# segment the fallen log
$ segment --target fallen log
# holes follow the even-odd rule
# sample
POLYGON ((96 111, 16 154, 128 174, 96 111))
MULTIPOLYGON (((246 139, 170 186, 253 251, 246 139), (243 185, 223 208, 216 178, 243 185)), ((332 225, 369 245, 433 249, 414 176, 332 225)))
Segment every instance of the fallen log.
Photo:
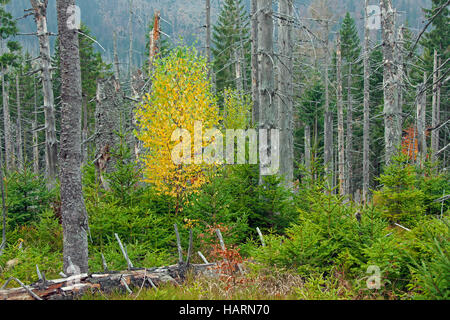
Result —
MULTIPOLYGON (((0 300, 72 300, 81 296, 86 293, 93 292, 110 293, 114 291, 126 292, 132 288, 157 288, 160 284, 171 282, 178 286, 184 279, 188 270, 196 274, 214 274, 212 267, 216 264, 191 264, 188 266, 184 263, 165 267, 135 269, 118 272, 113 272, 97 274, 82 274, 60 279, 52 280, 41 280, 36 283, 26 286, 20 282, 21 287, 17 288, 5 289, 10 281, 7 281, 0 290, 0 300)), ((9 280, 16 280, 12 278, 9 280)))

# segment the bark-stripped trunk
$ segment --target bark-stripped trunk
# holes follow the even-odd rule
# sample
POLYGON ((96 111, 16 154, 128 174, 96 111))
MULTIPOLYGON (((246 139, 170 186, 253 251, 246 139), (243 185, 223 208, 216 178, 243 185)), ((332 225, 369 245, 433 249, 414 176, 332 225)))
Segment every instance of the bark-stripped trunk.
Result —
POLYGON ((342 62, 341 45, 340 38, 338 35, 337 44, 337 50, 336 54, 337 64, 336 68, 337 76, 337 97, 338 119, 338 169, 339 191, 339 195, 344 195, 346 190, 345 183, 345 149, 344 145, 345 141, 344 132, 344 124, 343 101, 343 97, 342 90, 343 92, 342 77, 342 62))
POLYGON ((242 93, 243 95, 243 92, 247 92, 248 88, 247 81, 247 68, 245 56, 244 45, 245 45, 243 37, 242 28, 242 22, 241 18, 239 0, 235 0, 236 12, 236 26, 238 30, 239 36, 239 41, 238 52, 240 69, 241 81, 243 90, 242 93))
POLYGON ((397 86, 398 76, 394 59, 395 37, 395 13, 392 6, 392 0, 381 0, 380 4, 381 10, 383 49, 383 60, 384 70, 383 74, 384 102, 385 143, 385 163, 389 164, 401 140, 401 136, 400 123, 401 123, 400 114, 398 108, 398 88, 397 86))
POLYGON ((16 130, 17 160, 18 168, 19 170, 23 170, 24 166, 23 143, 22 133, 22 116, 20 92, 20 83, 19 76, 17 73, 16 78, 16 103, 17 109, 16 130))
POLYGON ((281 19, 279 24, 278 47, 280 54, 278 60, 278 107, 279 117, 280 139, 280 153, 282 156, 280 160, 280 175, 284 177, 285 181, 285 186, 289 188, 293 187, 294 169, 293 162, 294 162, 293 119, 293 57, 292 26, 293 4, 292 0, 279 0, 279 13, 285 19, 281 19))
MULTIPOLYGON (((434 53, 433 76, 433 82, 432 93, 433 91, 432 100, 432 128, 436 128, 439 124, 440 120, 440 112, 438 102, 438 83, 437 85, 438 77, 438 71, 437 73, 438 65, 438 61, 437 52, 435 49, 434 53)), ((439 131, 440 130, 436 129, 431 132, 431 140, 432 158, 433 162, 437 160, 436 152, 439 150, 439 131)))
POLYGON ((252 110, 252 125, 255 126, 259 120, 259 91, 258 52, 258 22, 257 18, 258 4, 258 0, 251 0, 251 52, 251 73, 252 95, 252 103, 253 101, 252 110))
MULTIPOLYGON (((210 0, 206 0, 206 54, 208 66, 211 64, 211 9, 210 0)), ((209 66, 209 76, 211 77, 211 68, 209 66)))
POLYGON ((6 246, 7 236, 6 238, 7 218, 7 210, 5 192, 4 184, 3 169, 3 155, 1 143, 0 144, 0 165, 1 163, 0 170, 0 183, 2 206, 2 241, 0 244, 0 256, 2 255, 4 250, 6 246))
POLYGON ((120 108, 123 102, 119 84, 117 79, 113 77, 106 79, 99 79, 97 82, 97 102, 95 114, 96 152, 95 164, 101 181, 104 188, 108 191, 109 187, 108 182, 104 176, 105 171, 107 173, 111 172, 114 163, 111 158, 111 152, 113 148, 117 147, 119 140, 117 134, 120 130, 118 118, 120 120, 120 108))
POLYGON ((363 62, 364 66, 364 85, 363 128, 363 193, 362 197, 365 205, 368 201, 370 180, 370 73, 369 56, 370 58, 369 38, 368 15, 368 0, 365 0, 365 23, 364 46, 363 62))
POLYGON ((304 154, 305 160, 305 167, 308 173, 308 176, 311 171, 311 132, 310 125, 306 124, 304 129, 305 141, 305 156, 304 154))
POLYGON ((33 169, 35 174, 38 175, 39 173, 39 143, 38 134, 37 127, 38 129, 37 104, 37 89, 36 80, 34 77, 33 81, 34 87, 34 119, 32 123, 32 130, 33 152, 33 169))
POLYGON ((75 0, 57 0, 57 7, 61 76, 61 125, 60 148, 60 185, 62 221, 63 231, 63 248, 64 270, 67 275, 88 272, 88 244, 87 240, 88 220, 82 191, 81 174, 81 120, 82 98, 81 75, 79 49, 78 30, 69 28, 67 22, 74 13, 75 0))
POLYGON ((329 24, 327 20, 325 23, 325 62, 324 73, 325 95, 325 103, 324 126, 324 162, 325 174, 327 175, 328 187, 332 188, 333 184, 333 175, 332 177, 333 169, 333 123, 332 114, 330 110, 329 80, 328 78, 329 66, 329 42, 328 38, 329 34, 329 24))
POLYGON ((83 97, 83 101, 82 112, 83 117, 82 136, 82 146, 81 144, 82 152, 82 163, 83 165, 87 163, 88 153, 88 143, 87 141, 89 136, 88 115, 88 110, 87 106, 88 102, 87 101, 87 97, 83 97))
POLYGON ((401 116, 403 108, 404 93, 404 84, 403 79, 406 77, 404 63, 404 26, 402 25, 399 30, 395 49, 395 53, 396 57, 395 62, 398 67, 397 76, 398 105, 398 111, 397 109, 398 119, 397 124, 398 128, 397 129, 400 133, 400 139, 401 139, 403 120, 401 116))
POLYGON ((243 85, 242 74, 240 57, 239 50, 240 52, 239 48, 235 48, 234 52, 235 68, 235 83, 237 90, 242 97, 243 91, 243 85))
POLYGON ((54 96, 53 90, 51 68, 50 44, 47 26, 47 0, 30 0, 32 6, 34 10, 34 15, 37 29, 40 51, 40 58, 41 74, 43 90, 44 105, 46 146, 45 150, 46 166, 46 176, 48 180, 49 189, 55 186, 57 175, 57 168, 58 156, 56 132, 54 96))
POLYGON ((424 80, 422 84, 417 87, 416 106, 417 106, 416 111, 417 136, 418 148, 418 155, 417 155, 420 166, 422 166, 425 160, 427 148, 425 128, 426 114, 426 72, 424 75, 424 80))
POLYGON ((117 44, 117 33, 118 32, 114 31, 113 36, 113 48, 114 54, 113 52, 114 58, 114 71, 115 77, 120 83, 120 66, 118 53, 117 44))
POLYGON ((347 86, 348 84, 347 95, 348 104, 347 111, 347 125, 346 148, 345 156, 346 160, 346 177, 345 181, 346 190, 346 194, 350 195, 353 194, 353 155, 352 157, 353 149, 353 112, 352 89, 352 63, 349 63, 348 74, 348 81, 347 86))
POLYGON ((12 139, 12 131, 10 114, 9 107, 9 94, 6 81, 5 80, 5 69, 3 69, 1 77, 2 85, 3 109, 4 136, 5 146, 5 157, 6 167, 7 171, 11 171, 15 169, 14 152, 13 144, 12 139))
POLYGON ((129 77, 130 81, 133 73, 133 26, 132 22, 133 12, 133 0, 129 0, 129 23, 128 21, 129 27, 129 73, 129 77))
MULTIPOLYGON (((271 130, 277 129, 277 105, 275 100, 274 79, 274 66, 273 33, 273 13, 271 0, 261 0, 258 10, 258 49, 259 83, 259 99, 260 103, 259 120, 259 128, 267 131, 268 145, 267 155, 270 160, 272 151, 271 144, 271 130)), ((260 183, 264 183, 262 177, 264 172, 270 172, 270 161, 260 161, 260 183)))
MULTIPOLYGON (((131 85, 133 100, 140 102, 142 98, 143 94, 143 90, 145 83, 144 76, 141 70, 137 70, 133 75, 131 81, 131 85)), ((138 160, 139 158, 141 147, 141 143, 133 134, 134 153, 135 159, 138 160)), ((133 129, 137 129, 137 120, 134 111, 134 106, 138 104, 133 103, 131 116, 133 129)))

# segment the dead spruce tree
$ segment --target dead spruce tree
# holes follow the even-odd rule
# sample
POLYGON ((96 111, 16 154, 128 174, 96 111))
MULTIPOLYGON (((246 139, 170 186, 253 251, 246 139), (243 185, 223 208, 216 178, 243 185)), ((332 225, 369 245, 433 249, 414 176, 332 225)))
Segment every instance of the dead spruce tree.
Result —
POLYGON ((99 177, 105 190, 109 190, 109 185, 104 175, 105 171, 106 173, 111 172, 113 164, 111 151, 118 145, 119 139, 117 134, 120 130, 121 114, 120 109, 123 103, 122 94, 119 82, 114 76, 104 79, 99 79, 97 82, 97 94, 96 99, 97 101, 95 113, 95 130, 96 134, 95 138, 96 146, 96 157, 94 162, 96 166, 99 177))
POLYGON ((3 108, 4 140, 5 146, 4 144, 5 154, 6 170, 10 171, 15 169, 15 159, 13 143, 13 136, 11 123, 11 119, 9 107, 9 93, 7 85, 7 81, 5 81, 5 77, 7 70, 5 67, 2 67, 1 73, 2 91, 3 108))
MULTIPOLYGON (((272 0, 261 0, 258 9, 258 57, 259 79, 259 101, 260 105, 259 116, 259 128, 267 130, 267 137, 268 141, 267 146, 268 149, 266 153, 269 160, 271 157, 271 136, 270 131, 277 128, 277 105, 275 100, 274 79, 274 63, 273 32, 274 28, 273 21, 273 17, 272 0)), ((262 177, 265 173, 270 171, 270 160, 266 161, 260 161, 260 183, 264 183, 262 177)))
POLYGON ((280 160, 280 174, 284 179, 286 187, 291 188, 293 185, 294 169, 293 164, 294 160, 293 113, 293 45, 292 32, 293 0, 279 0, 279 24, 278 47, 279 51, 278 62, 278 86, 277 97, 279 118, 279 122, 278 126, 280 130, 280 153, 282 156, 280 160))
POLYGON ((365 0, 365 21, 364 44, 363 62, 364 68, 364 91, 363 114, 363 202, 366 203, 368 202, 368 197, 370 182, 370 70, 369 59, 370 55, 369 40, 370 32, 369 28, 368 5, 369 0, 365 0))
POLYGON ((418 161, 420 166, 423 166, 425 159, 427 150, 426 135, 426 122, 425 124, 426 118, 426 84, 427 80, 426 73, 424 73, 424 80, 422 84, 417 86, 416 105, 416 122, 417 132, 418 154, 418 161))
POLYGON ((16 76, 16 146, 17 162, 18 168, 21 172, 24 168, 24 164, 23 143, 22 119, 21 91, 20 88, 20 84, 19 73, 17 73, 16 76))
POLYGON ((329 50, 329 20, 324 21, 325 37, 325 63, 324 72, 325 94, 325 101, 324 124, 324 164, 325 172, 327 176, 328 187, 331 188, 333 185, 333 178, 332 174, 333 170, 333 116, 330 110, 329 78, 329 63, 330 59, 329 50))
POLYGON ((63 249, 64 271, 67 275, 88 272, 88 244, 87 240, 88 220, 82 191, 81 174, 81 119, 82 99, 81 76, 78 33, 79 25, 76 24, 76 9, 74 0, 57 0, 57 6, 58 28, 60 55, 61 79, 61 125, 60 148, 60 182, 61 206, 63 233, 63 249))
POLYGON ((384 102, 385 143, 385 163, 389 164, 401 140, 401 115, 399 111, 398 100, 398 79, 397 68, 394 60, 395 40, 395 12, 392 6, 392 0, 381 0, 380 4, 381 10, 383 61, 383 80, 384 102))
POLYGON ((345 183, 345 152, 344 141, 345 137, 344 132, 344 120, 343 101, 342 68, 342 64, 341 43, 339 35, 337 41, 337 45, 336 58, 337 62, 336 64, 337 86, 336 90, 337 92, 338 123, 338 168, 339 190, 339 195, 344 195, 346 190, 345 183))
POLYGON ((252 97, 253 104, 252 109, 252 125, 255 126, 259 120, 259 81, 258 58, 258 21, 257 17, 258 7, 258 0, 251 0, 251 75, 252 97))
POLYGON ((432 127, 433 129, 431 133, 431 144, 432 160, 435 161, 437 160, 436 152, 439 150, 439 129, 434 129, 439 126, 440 120, 440 107, 438 103, 438 57, 437 50, 434 50, 433 73, 432 99, 432 127))
POLYGON ((45 131, 45 144, 46 176, 48 180, 49 187, 54 187, 56 182, 57 172, 57 166, 58 156, 56 130, 55 119, 55 113, 54 96, 52 80, 49 33, 47 27, 47 8, 48 0, 30 0, 32 6, 34 11, 34 16, 37 28, 37 36, 39 41, 40 57, 41 78, 42 82, 44 103, 45 131))

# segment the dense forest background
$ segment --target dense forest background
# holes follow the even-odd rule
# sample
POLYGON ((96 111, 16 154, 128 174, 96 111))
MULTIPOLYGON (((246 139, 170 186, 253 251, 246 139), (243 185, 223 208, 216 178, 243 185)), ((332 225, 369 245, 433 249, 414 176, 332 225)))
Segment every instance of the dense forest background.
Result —
MULTIPOLYGON (((136 64, 142 64, 146 54, 145 50, 148 22, 154 14, 154 10, 160 10, 162 19, 162 30, 176 41, 182 38, 188 44, 198 43, 195 45, 203 50, 205 46, 205 37, 198 34, 204 33, 205 17, 203 0, 133 0, 133 12, 135 16, 133 22, 134 34, 133 38, 135 45, 133 60, 136 64)), ((125 70, 128 59, 128 41, 129 5, 128 1, 118 0, 81 0, 76 3, 81 8, 83 21, 90 29, 92 34, 107 51, 102 53, 106 61, 112 62, 113 42, 113 31, 118 31, 118 54, 125 70)), ((430 6, 431 0, 394 0, 393 4, 400 14, 400 24, 407 20, 412 30, 420 30, 424 23, 424 14, 422 9, 430 6)), ((342 21, 347 11, 354 17, 359 36, 363 37, 364 25, 363 16, 364 2, 356 0, 331 1, 331 10, 336 14, 337 20, 342 21)), ((30 8, 29 0, 15 0, 6 5, 6 9, 12 13, 14 17, 21 17, 26 9, 30 8)), ((56 31, 56 11, 55 0, 50 0, 48 13, 49 29, 52 33, 56 31)), ((295 0, 294 5, 300 17, 308 16, 308 8, 312 0, 295 0)), ((38 45, 36 39, 18 36, 21 42, 26 50, 36 53, 38 49, 38 45)), ((23 33, 34 32, 35 26, 32 19, 18 21, 18 26, 23 33)), ((217 20, 220 7, 224 1, 220 0, 211 0, 211 19, 214 24, 217 20)), ((248 11, 250 7, 250 0, 245 0, 243 3, 248 11)), ((97 45, 95 51, 102 51, 97 45)))

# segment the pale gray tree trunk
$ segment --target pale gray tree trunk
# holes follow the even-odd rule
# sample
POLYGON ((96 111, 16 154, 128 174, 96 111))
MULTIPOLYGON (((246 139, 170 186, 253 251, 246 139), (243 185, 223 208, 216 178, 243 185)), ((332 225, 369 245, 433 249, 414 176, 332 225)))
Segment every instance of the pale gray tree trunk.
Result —
POLYGON ((133 20, 132 22, 133 14, 133 0, 129 0, 129 23, 128 21, 129 27, 129 73, 129 77, 130 81, 133 73, 133 20))
POLYGON ((83 122, 82 129, 82 143, 81 147, 82 153, 82 163, 83 165, 87 163, 88 157, 88 143, 89 133, 88 118, 87 97, 83 97, 82 108, 82 117, 83 119, 82 124, 83 122))
POLYGON ((238 29, 239 37, 239 44, 237 48, 239 64, 240 80, 242 87, 241 95, 248 90, 247 81, 247 69, 244 48, 244 41, 242 31, 242 24, 240 12, 239 0, 235 0, 236 12, 236 28, 238 29))
POLYGON ((440 107, 438 104, 438 71, 437 73, 438 65, 438 61, 437 50, 434 50, 433 78, 433 82, 432 93, 433 91, 432 100, 432 128, 434 129, 431 133, 431 140, 432 158, 433 162, 437 160, 436 152, 439 150, 439 130, 435 128, 439 125, 440 119, 440 107))
POLYGON ((333 179, 332 175, 333 171, 333 121, 332 114, 330 110, 329 77, 328 79, 329 65, 329 22, 325 20, 325 60, 324 73, 325 95, 324 130, 324 163, 325 173, 327 176, 328 186, 331 187, 333 186, 333 179))
POLYGON ((251 73, 252 95, 252 103, 253 101, 252 110, 252 125, 255 126, 259 120, 259 87, 258 54, 258 21, 257 17, 258 5, 258 0, 251 0, 251 52, 251 73))
MULTIPOLYGON (((267 154, 270 160, 272 150, 271 148, 270 131, 277 128, 277 105, 275 100, 274 79, 274 65, 273 32, 274 28, 273 23, 273 17, 272 0, 261 0, 258 9, 258 51, 259 81, 259 99, 260 103, 259 118, 259 128, 268 131, 268 147, 267 154)), ((271 171, 268 167, 271 164, 260 161, 260 173, 271 171)), ((260 183, 263 182, 262 176, 260 176, 260 183)))
POLYGON ((20 92, 20 83, 19 74, 17 74, 16 77, 16 107, 17 111, 16 126, 16 137, 17 159, 17 163, 19 171, 24 169, 23 139, 22 136, 23 133, 22 128, 22 110, 20 92))
POLYGON ((14 151, 12 139, 12 131, 10 114, 9 105, 9 94, 6 81, 5 80, 5 76, 6 70, 3 68, 1 77, 2 85, 3 109, 4 136, 5 146, 5 157, 6 167, 7 171, 11 171, 15 169, 15 160, 14 151))
POLYGON ((416 121, 417 131, 418 153, 418 161, 421 167, 423 166, 425 159, 427 150, 426 137, 426 131, 425 133, 426 125, 426 83, 427 77, 426 79, 426 72, 424 75, 424 80, 422 84, 417 87, 416 106, 416 121))
POLYGON ((114 71, 115 77, 119 82, 120 80, 120 66, 118 53, 117 42, 117 33, 118 32, 114 31, 113 36, 113 46, 114 54, 113 52, 114 58, 114 71))
POLYGON ((36 80, 37 79, 33 78, 34 90, 34 119, 32 122, 32 130, 33 152, 33 166, 34 172, 37 176, 39 173, 39 147, 38 130, 37 132, 38 124, 38 119, 37 115, 38 111, 37 104, 37 89, 36 80))
POLYGON ((242 97, 243 91, 243 83, 241 65, 240 56, 239 51, 240 51, 238 47, 234 49, 235 71, 235 82, 237 90, 242 97))
POLYGON ((364 45, 363 61, 364 69, 364 86, 363 119, 363 194, 362 196, 364 204, 368 203, 370 180, 370 67, 369 63, 370 53, 369 43, 370 31, 368 25, 368 14, 367 9, 369 0, 365 0, 365 22, 364 45))
POLYGON ((385 163, 389 164, 401 140, 401 130, 399 130, 401 121, 398 105, 398 77, 396 65, 394 59, 395 37, 395 13, 392 6, 392 0, 381 0, 380 4, 381 10, 382 33, 383 47, 383 67, 384 109, 385 137, 385 163))
POLYGON ((348 105, 347 110, 347 124, 346 147, 345 157, 346 159, 346 179, 345 177, 346 194, 350 195, 353 194, 353 112, 352 89, 353 82, 352 69, 352 64, 350 61, 348 71, 348 81, 347 100, 348 105))
POLYGON ((397 65, 397 80, 398 102, 398 108, 397 112, 398 116, 397 127, 398 125, 397 131, 401 132, 400 133, 400 138, 401 140, 402 128, 402 118, 401 116, 403 108, 404 92, 404 83, 403 79, 406 77, 404 63, 404 26, 402 25, 399 29, 396 46, 395 48, 396 54, 395 64, 397 65))
POLYGON ((33 8, 39 42, 41 75, 43 90, 44 105, 46 146, 45 150, 46 170, 46 176, 48 180, 48 187, 53 188, 56 183, 57 173, 58 151, 56 132, 54 96, 53 89, 51 67, 51 60, 49 35, 47 27, 47 0, 30 0, 31 4, 33 8))
POLYGON ((282 17, 279 24, 278 47, 279 51, 278 64, 278 94, 277 94, 279 118, 280 138, 280 153, 282 156, 280 160, 280 175, 284 177, 285 181, 285 186, 289 188, 293 188, 294 168, 294 149, 293 126, 294 122, 293 117, 293 45, 292 32, 293 0, 279 0, 279 12, 282 17))
POLYGON ((311 129, 309 124, 305 124, 304 130, 305 140, 305 156, 304 154, 305 160, 305 165, 306 169, 310 174, 311 170, 311 129))
POLYGON ((97 82, 97 94, 96 99, 97 101, 95 115, 95 133, 96 153, 95 164, 101 181, 105 189, 109 191, 109 185, 107 180, 103 174, 111 172, 114 164, 111 153, 117 146, 119 142, 119 138, 117 134, 120 130, 120 108, 123 103, 122 95, 118 81, 114 76, 106 79, 99 79, 97 82))
POLYGON ((61 124, 60 147, 60 184, 61 206, 63 233, 63 248, 64 270, 67 275, 88 272, 88 243, 87 239, 88 225, 88 219, 82 191, 81 170, 81 120, 82 98, 81 75, 79 49, 78 30, 69 28, 68 21, 74 13, 75 0, 57 0, 58 27, 61 75, 61 124))
MULTIPOLYGON (((3 169, 3 163, 1 163, 0 168, 0 184, 2 203, 2 241, 0 245, 0 256, 2 255, 4 250, 6 246, 7 236, 6 238, 7 218, 7 208, 6 201, 4 184, 3 169)), ((3 160, 1 142, 0 145, 0 162, 4 161, 3 160)))
POLYGON ((212 72, 210 64, 211 64, 211 7, 210 0, 206 0, 206 53, 207 61, 209 69, 209 76, 211 79, 211 74, 212 72))
POLYGON ((339 191, 339 195, 344 195, 346 190, 345 183, 345 149, 344 145, 345 141, 344 128, 343 96, 342 91, 343 91, 342 78, 342 64, 341 43, 339 35, 337 41, 336 61, 337 61, 336 67, 337 83, 337 98, 338 120, 338 169, 339 191))

